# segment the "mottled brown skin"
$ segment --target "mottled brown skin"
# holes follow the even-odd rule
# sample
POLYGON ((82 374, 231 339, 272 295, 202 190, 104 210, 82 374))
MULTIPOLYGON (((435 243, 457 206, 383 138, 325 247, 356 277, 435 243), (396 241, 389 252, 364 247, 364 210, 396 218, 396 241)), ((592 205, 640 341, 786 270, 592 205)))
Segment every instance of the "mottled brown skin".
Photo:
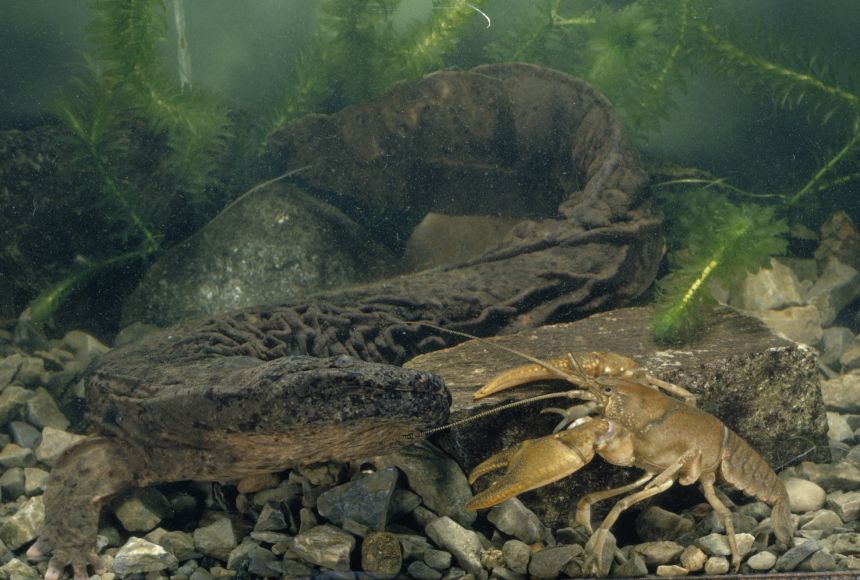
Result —
POLYGON ((252 309, 215 319, 189 323, 109 354, 86 385, 94 428, 101 436, 71 450, 53 470, 46 492, 46 523, 30 555, 53 553, 48 578, 57 578, 67 564, 83 579, 94 546, 99 508, 106 498, 127 486, 179 479, 216 479, 281 469, 295 463, 367 454, 403 444, 398 436, 443 422, 449 398, 436 379, 394 367, 419 354, 453 344, 460 339, 403 321, 419 321, 484 336, 578 318, 637 297, 653 280, 663 249, 661 222, 636 153, 608 100, 579 78, 530 65, 487 65, 465 72, 439 72, 414 82, 399 83, 373 102, 329 115, 311 115, 272 135, 271 148, 290 167, 313 166, 300 174, 307 189, 389 206, 443 210, 450 199, 462 211, 490 210, 500 195, 529 209, 503 242, 467 262, 317 295, 297 305, 252 309), (336 359, 344 354, 356 360, 348 378, 336 379, 336 359), (301 364, 311 367, 297 383, 301 364))
POLYGON ((132 379, 117 373, 117 367, 138 350, 112 352, 88 380, 88 393, 101 435, 90 437, 64 454, 52 471, 44 497, 46 517, 40 538, 28 554, 32 556, 54 552, 46 578, 57 578, 67 563, 73 566, 76 578, 87 578, 86 564, 97 562, 94 549, 100 510, 105 500, 128 487, 178 480, 225 480, 282 470, 294 465, 329 460, 349 460, 385 453, 402 446, 405 438, 446 421, 451 397, 441 380, 432 375, 395 366, 363 362, 345 355, 326 358, 296 356, 266 362, 246 357, 225 357, 177 366, 156 367, 146 378, 132 379))

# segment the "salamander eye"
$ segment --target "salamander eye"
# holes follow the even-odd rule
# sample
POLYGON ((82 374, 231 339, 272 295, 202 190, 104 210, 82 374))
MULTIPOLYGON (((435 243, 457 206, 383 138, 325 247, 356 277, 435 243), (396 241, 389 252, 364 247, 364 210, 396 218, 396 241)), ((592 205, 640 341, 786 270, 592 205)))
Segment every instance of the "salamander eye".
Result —
POLYGON ((603 389, 603 393, 607 395, 611 395, 614 391, 614 389, 610 386, 604 386, 603 389))

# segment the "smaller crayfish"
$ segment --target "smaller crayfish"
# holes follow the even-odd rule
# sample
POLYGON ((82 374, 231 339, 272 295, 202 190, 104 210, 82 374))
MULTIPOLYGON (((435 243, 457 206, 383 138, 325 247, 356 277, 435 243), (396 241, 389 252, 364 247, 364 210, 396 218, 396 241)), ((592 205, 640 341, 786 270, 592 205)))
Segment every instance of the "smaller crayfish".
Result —
POLYGON ((695 407, 693 396, 683 388, 649 376, 636 366, 632 359, 613 353, 578 353, 546 362, 520 353, 514 353, 534 362, 502 373, 474 394, 478 399, 512 387, 542 379, 564 379, 577 387, 564 395, 585 401, 561 412, 564 418, 553 434, 523 442, 516 447, 496 454, 479 464, 469 475, 469 483, 494 470, 506 468, 505 474, 473 498, 466 506, 472 509, 488 508, 521 493, 541 487, 572 474, 591 461, 596 453, 614 465, 638 467, 646 472, 638 479, 627 485, 586 495, 577 504, 575 519, 591 533, 591 507, 595 502, 625 494, 609 512, 588 543, 585 571, 602 576, 609 574, 608 564, 601 557, 610 529, 624 510, 671 487, 675 481, 684 486, 699 482, 706 499, 724 524, 735 571, 741 562, 730 511, 717 496, 714 484, 723 481, 772 506, 771 521, 775 535, 783 543, 790 544, 794 529, 790 514, 788 497, 782 481, 758 453, 717 418, 695 407))

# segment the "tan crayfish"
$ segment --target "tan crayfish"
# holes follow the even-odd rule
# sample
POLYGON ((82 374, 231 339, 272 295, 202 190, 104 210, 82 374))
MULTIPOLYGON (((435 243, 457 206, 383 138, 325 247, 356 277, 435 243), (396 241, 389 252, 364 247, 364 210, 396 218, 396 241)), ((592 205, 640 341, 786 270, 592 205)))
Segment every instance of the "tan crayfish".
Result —
POLYGON ((639 369, 631 359, 614 353, 574 353, 565 358, 545 362, 521 353, 510 351, 533 362, 501 374, 474 394, 478 399, 512 387, 542 379, 563 379, 579 387, 564 394, 568 397, 586 401, 561 412, 565 418, 553 434, 523 442, 516 447, 496 454, 479 464, 469 475, 470 484, 489 472, 505 467, 506 473, 466 504, 471 509, 488 508, 521 493, 541 487, 572 474, 591 461, 596 453, 614 465, 636 467, 645 471, 643 476, 627 485, 586 495, 577 504, 575 519, 591 533, 591 507, 595 502, 629 493, 615 504, 588 542, 585 572, 604 576, 609 573, 608 565, 601 557, 610 529, 624 510, 671 487, 675 481, 684 486, 699 482, 705 497, 724 524, 735 571, 740 567, 740 558, 730 511, 716 495, 714 484, 723 481, 772 506, 771 520, 775 536, 789 546, 794 530, 786 489, 776 474, 756 451, 715 417, 695 407, 693 396, 683 388, 651 377, 639 369))

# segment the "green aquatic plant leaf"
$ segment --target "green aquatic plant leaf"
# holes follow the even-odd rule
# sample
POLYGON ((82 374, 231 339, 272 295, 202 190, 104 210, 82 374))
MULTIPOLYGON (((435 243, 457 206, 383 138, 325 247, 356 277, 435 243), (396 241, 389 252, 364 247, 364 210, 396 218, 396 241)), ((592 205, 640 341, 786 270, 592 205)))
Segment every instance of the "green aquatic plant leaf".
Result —
MULTIPOLYGON (((847 113, 853 118, 860 114, 860 96, 847 77, 839 74, 835 66, 806 49, 774 41, 749 49, 734 41, 726 34, 704 22, 698 22, 694 27, 696 40, 700 53, 725 74, 736 80, 740 86, 750 91, 762 88, 778 107, 790 109, 804 107, 825 122, 833 118, 838 112, 847 113)), ((745 38, 769 38, 773 35, 761 34, 745 35, 745 38)))
POLYGON ((688 195, 679 203, 672 235, 683 241, 676 257, 679 267, 658 282, 658 292, 651 326, 657 341, 664 343, 677 343, 689 340, 697 330, 707 306, 712 302, 710 286, 716 282, 729 286, 746 273, 766 264, 769 257, 784 253, 787 243, 784 237, 788 229, 785 220, 776 218, 776 207, 757 204, 735 204, 722 194, 701 190, 688 195))
POLYGON ((170 161, 180 188, 190 195, 191 200, 213 182, 213 172, 225 147, 225 142, 230 135, 230 122, 225 111, 216 100, 199 89, 189 86, 181 87, 167 70, 158 46, 166 39, 167 27, 165 4, 162 0, 97 0, 90 5, 94 18, 88 30, 95 57, 104 77, 113 80, 124 109, 139 112, 148 122, 152 130, 166 132, 168 146, 174 155, 170 161))

